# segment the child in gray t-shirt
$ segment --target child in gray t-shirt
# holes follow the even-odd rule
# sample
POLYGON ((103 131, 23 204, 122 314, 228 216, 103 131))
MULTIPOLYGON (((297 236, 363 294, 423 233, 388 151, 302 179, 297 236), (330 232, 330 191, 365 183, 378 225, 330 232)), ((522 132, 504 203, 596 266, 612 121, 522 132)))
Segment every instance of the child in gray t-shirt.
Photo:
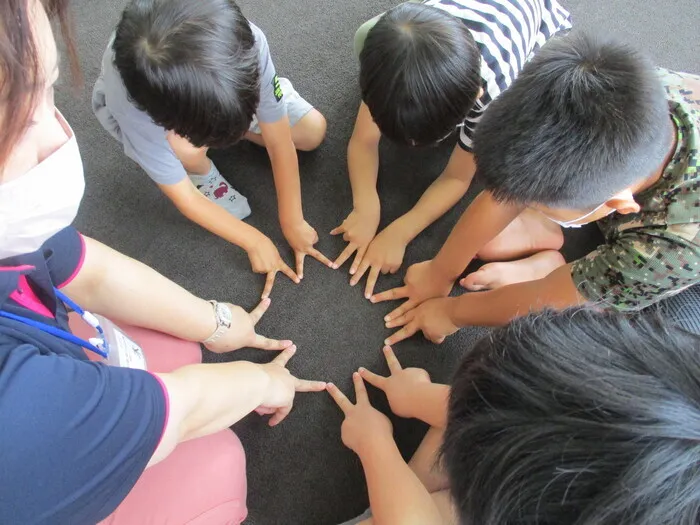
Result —
POLYGON ((93 110, 104 128, 122 144, 126 155, 138 163, 184 215, 214 233, 246 250, 254 271, 268 274, 263 297, 269 296, 277 272, 281 271, 296 282, 303 277, 303 259, 308 254, 330 266, 330 261, 313 247, 319 236, 303 217, 297 150, 313 150, 323 141, 326 125, 324 117, 296 93, 288 80, 277 76, 264 33, 247 20, 233 0, 137 0, 128 4, 104 54, 101 73, 93 90, 93 110), (279 215, 283 233, 296 255, 296 273, 282 260, 276 247, 266 235, 241 221, 251 213, 247 199, 230 186, 207 156, 208 147, 230 147, 242 138, 267 148, 271 161, 279 204, 279 215))

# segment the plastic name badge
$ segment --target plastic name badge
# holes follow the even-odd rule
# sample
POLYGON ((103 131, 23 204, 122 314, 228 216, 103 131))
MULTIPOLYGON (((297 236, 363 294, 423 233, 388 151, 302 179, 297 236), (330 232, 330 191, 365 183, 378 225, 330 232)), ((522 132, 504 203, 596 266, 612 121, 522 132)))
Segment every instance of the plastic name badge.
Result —
POLYGON ((106 360, 107 365, 128 368, 146 370, 147 366, 146 359, 144 354, 142 348, 113 323, 109 320, 99 315, 95 315, 98 319, 103 330, 105 338, 108 344, 108 356, 106 360))

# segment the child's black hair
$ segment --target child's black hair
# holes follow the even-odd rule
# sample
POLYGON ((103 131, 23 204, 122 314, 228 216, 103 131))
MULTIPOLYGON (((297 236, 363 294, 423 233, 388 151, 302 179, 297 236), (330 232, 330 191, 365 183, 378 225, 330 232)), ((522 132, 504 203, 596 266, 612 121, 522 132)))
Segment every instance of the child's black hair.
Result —
POLYGON ((549 40, 530 62, 526 64, 514 83, 489 106, 475 132, 474 143, 478 177, 497 199, 525 204, 541 204, 553 208, 584 210, 601 204, 620 191, 653 175, 661 166, 672 144, 672 130, 665 92, 655 69, 648 60, 629 46, 580 33, 571 33, 549 40))
POLYGON ((253 31, 234 0, 132 0, 125 9, 117 28, 113 46, 116 66, 132 101, 152 118, 155 123, 186 138, 195 146, 226 147, 239 141, 248 129, 259 101, 259 87, 258 56, 253 31))
POLYGON ((463 523, 486 525, 696 525, 700 516, 700 338, 675 327, 659 316, 629 318, 618 313, 587 310, 560 313, 549 312, 520 319, 484 338, 461 364, 453 381, 441 460, 447 470, 453 499, 463 523))
POLYGON ((415 145, 430 145, 444 138, 465 119, 475 102, 482 84, 480 73, 481 55, 470 31, 460 19, 434 7, 413 3, 406 3, 393 8, 383 15, 368 33, 360 57, 360 82, 363 100, 367 105, 375 122, 385 136, 397 142, 415 145))

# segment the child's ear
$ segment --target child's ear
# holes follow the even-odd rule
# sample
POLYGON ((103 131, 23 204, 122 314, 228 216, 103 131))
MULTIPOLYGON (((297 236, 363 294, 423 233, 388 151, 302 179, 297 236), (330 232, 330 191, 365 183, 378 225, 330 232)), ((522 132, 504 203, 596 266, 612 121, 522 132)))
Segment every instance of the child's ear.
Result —
POLYGON ((641 209, 640 205, 635 201, 633 191, 629 188, 628 188, 618 193, 609 199, 605 204, 608 207, 615 210, 619 213, 624 215, 625 214, 638 213, 641 209))
POLYGON ((480 88, 478 93, 477 100, 481 99, 485 92, 484 91, 483 87, 481 88, 480 88))

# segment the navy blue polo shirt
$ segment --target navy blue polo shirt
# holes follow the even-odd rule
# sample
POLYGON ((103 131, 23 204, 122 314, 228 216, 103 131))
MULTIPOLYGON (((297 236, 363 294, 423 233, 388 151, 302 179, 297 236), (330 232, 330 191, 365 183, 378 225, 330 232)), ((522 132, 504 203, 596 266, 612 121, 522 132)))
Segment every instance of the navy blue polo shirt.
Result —
MULTIPOLYGON (((160 382, 148 372, 112 367, 89 361, 82 348, 32 327, 0 317, 0 524, 94 524, 110 515, 130 491, 144 470, 160 440, 167 419, 167 399, 160 382)), ((69 330, 65 306, 54 296, 53 286, 65 285, 80 269, 84 256, 84 240, 74 228, 67 228, 54 236, 37 252, 0 261, 0 309, 69 330)))

